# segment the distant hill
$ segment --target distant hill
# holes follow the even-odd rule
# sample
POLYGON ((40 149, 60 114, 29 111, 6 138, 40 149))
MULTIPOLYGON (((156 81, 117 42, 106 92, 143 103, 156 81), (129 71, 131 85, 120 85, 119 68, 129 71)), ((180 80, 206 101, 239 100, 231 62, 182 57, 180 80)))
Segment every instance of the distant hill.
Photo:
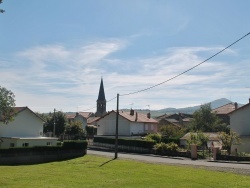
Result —
MULTIPOLYGON (((197 110, 199 109, 202 104, 200 105, 191 107, 181 108, 167 108, 159 110, 151 110, 151 115, 152 117, 156 117, 161 115, 166 114, 181 113, 192 114, 197 110)), ((213 109, 214 109, 227 104, 233 102, 225 98, 220 98, 222 99, 213 100, 215 101, 210 102, 212 110, 213 109)), ((145 114, 149 112, 149 110, 147 109, 134 109, 137 111, 141 113, 145 113, 145 114)), ((129 111, 129 109, 122 109, 125 111, 129 111)))

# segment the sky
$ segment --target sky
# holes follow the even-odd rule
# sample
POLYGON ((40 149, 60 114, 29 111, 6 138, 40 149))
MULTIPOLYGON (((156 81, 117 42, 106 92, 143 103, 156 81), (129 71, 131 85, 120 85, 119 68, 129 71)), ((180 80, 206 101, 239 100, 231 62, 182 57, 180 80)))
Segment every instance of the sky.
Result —
POLYGON ((157 110, 172 107, 178 108, 204 104, 220 98, 226 98, 234 102, 244 104, 248 103, 250 95, 250 34, 223 52, 186 73, 176 78, 170 79, 177 75, 197 65, 250 32, 249 16, 250 1, 226 0, 188 0, 171 1, 167 0, 84 0, 67 1, 63 0, 45 0, 41 1, 27 0, 3 0, 0 9, 4 9, 6 13, 0 14, 0 85, 15 93, 16 106, 27 106, 35 112, 50 112, 55 109, 66 112, 86 111, 95 113, 101 77, 103 80, 108 111, 117 109, 117 94, 119 94, 119 109, 129 108, 157 110), (140 92, 134 93, 156 85, 159 86, 140 92))

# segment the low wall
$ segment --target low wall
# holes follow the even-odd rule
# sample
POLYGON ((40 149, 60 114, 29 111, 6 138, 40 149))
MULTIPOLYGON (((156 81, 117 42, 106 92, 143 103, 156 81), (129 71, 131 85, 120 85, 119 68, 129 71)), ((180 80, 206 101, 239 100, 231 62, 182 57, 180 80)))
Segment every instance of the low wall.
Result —
POLYGON ((85 156, 83 155, 87 154, 87 150, 86 149, 82 150, 78 149, 72 149, 68 150, 64 150, 46 151, 31 151, 25 152, 19 151, 8 153, 1 153, 0 151, 0 165, 14 165, 31 164, 35 164, 49 162, 65 160, 85 156))
POLYGON ((235 156, 223 155, 217 154, 216 157, 217 160, 221 160, 232 161, 250 161, 250 157, 245 157, 235 156))

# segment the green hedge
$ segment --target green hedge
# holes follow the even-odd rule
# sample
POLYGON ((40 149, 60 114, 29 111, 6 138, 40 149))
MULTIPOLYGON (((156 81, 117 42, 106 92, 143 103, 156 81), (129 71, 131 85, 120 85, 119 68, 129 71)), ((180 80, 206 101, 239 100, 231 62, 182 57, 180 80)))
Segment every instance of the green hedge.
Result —
POLYGON ((88 142, 85 140, 74 141, 76 140, 72 141, 64 141, 62 145, 62 148, 65 149, 87 149, 88 142))
POLYGON ((179 145, 180 143, 180 138, 170 138, 162 137, 161 142, 165 143, 169 143, 173 142, 179 145))
POLYGON ((77 141, 73 140, 75 141, 64 141, 62 145, 63 146, 44 146, 26 147, 21 147, 5 149, 0 149, 0 153, 9 153, 24 152, 28 152, 33 151, 31 152, 48 151, 54 151, 72 149, 87 149, 87 141, 83 140, 77 141))
MULTIPOLYGON (((119 138, 118 141, 118 145, 130 146, 146 148, 152 149, 155 144, 155 142, 153 141, 138 140, 132 139, 123 139, 119 138)), ((113 138, 99 137, 95 137, 94 140, 94 142, 110 144, 115 144, 115 139, 113 138)))

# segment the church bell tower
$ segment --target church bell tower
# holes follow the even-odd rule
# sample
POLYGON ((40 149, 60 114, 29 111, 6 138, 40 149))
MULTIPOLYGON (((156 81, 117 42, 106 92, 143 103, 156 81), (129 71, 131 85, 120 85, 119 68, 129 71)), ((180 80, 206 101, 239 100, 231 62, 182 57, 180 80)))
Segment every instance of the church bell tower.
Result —
POLYGON ((101 77, 100 90, 99 88, 99 93, 97 101, 97 110, 95 114, 95 116, 100 117, 104 115, 105 113, 106 115, 106 102, 104 89, 103 80, 101 77))

